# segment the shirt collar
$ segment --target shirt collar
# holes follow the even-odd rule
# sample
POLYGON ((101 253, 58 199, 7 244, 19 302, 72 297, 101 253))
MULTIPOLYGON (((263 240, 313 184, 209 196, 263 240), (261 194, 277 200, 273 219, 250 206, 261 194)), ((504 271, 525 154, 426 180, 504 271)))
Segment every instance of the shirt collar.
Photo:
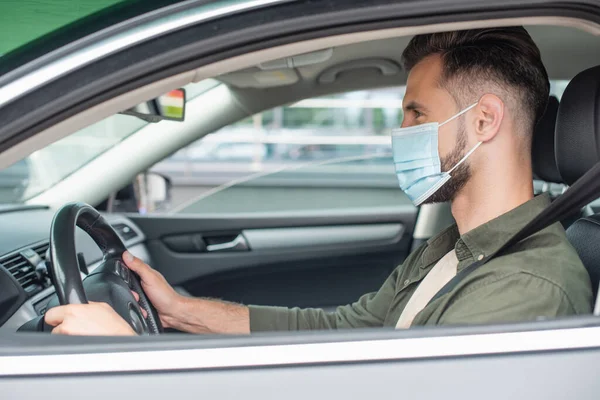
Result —
POLYGON ((423 252, 422 259, 421 268, 425 268, 442 258, 447 253, 454 248, 456 243, 460 236, 458 230, 457 225, 453 224, 438 234, 434 236, 427 241, 427 246, 423 252))
POLYGON ((544 193, 484 224, 460 236, 456 224, 451 226, 429 240, 426 248, 423 253, 421 268, 426 268, 438 260, 454 248, 459 262, 458 270, 477 260, 494 253, 504 245, 508 240, 541 212, 546 207, 550 204, 549 196, 544 193))

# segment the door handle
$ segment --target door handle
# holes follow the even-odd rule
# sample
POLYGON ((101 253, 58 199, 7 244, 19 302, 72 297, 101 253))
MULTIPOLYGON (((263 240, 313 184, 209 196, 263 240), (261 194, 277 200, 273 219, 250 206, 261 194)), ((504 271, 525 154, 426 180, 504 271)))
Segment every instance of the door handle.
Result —
POLYGON ((213 252, 236 251, 249 251, 250 249, 247 241, 243 235, 239 234, 236 238, 229 242, 222 243, 209 245, 206 246, 206 252, 213 252))

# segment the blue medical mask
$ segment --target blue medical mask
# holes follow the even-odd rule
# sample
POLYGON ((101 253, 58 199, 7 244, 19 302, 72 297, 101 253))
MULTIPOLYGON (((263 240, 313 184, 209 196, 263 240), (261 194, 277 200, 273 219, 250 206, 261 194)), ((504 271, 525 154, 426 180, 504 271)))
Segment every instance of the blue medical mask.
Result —
POLYGON ((478 103, 474 103, 440 124, 436 122, 392 130, 392 146, 393 156, 396 172, 400 187, 416 206, 420 205, 444 185, 451 177, 451 173, 473 153, 482 142, 478 142, 456 165, 446 172, 441 172, 441 163, 438 148, 438 138, 439 128, 475 107, 478 103))

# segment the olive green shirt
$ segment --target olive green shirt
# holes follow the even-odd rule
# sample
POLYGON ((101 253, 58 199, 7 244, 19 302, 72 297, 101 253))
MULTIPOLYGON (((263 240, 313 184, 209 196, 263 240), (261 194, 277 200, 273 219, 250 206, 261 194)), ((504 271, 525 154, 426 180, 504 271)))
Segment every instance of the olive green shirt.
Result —
MULTIPOLYGON (((476 324, 527 321, 577 314, 591 313, 592 294, 589 276, 577 254, 566 238, 565 231, 560 223, 556 223, 519 242, 468 275, 450 292, 431 302, 415 317, 412 326, 427 325, 476 324)), ((366 294, 353 304, 338 307, 334 313, 316 309, 250 306, 250 328, 252 332, 262 331, 353 328, 395 326, 404 308, 421 281, 438 261, 452 249, 456 251, 459 272, 482 256, 492 254, 550 203, 548 196, 544 194, 460 236, 455 224, 428 241, 407 257, 404 263, 396 269, 377 292, 366 294)))

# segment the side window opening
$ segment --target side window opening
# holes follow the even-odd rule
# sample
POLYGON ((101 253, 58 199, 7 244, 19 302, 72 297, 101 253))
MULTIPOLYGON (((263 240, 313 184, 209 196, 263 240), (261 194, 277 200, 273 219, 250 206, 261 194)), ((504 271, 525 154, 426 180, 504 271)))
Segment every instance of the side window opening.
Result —
MULTIPOLYGON (((391 130, 402 125, 402 103, 405 87, 390 88, 358 91, 301 100, 293 104, 277 107, 252 116, 207 135, 154 166, 151 171, 168 177, 172 184, 172 195, 169 205, 153 212, 182 213, 238 213, 277 211, 300 211, 395 206, 411 206, 409 199, 399 190, 394 171, 391 149, 391 130)), ((534 185, 535 194, 547 191, 564 191, 564 185, 545 182, 536 178, 534 185)), ((569 80, 551 81, 550 94, 560 99, 569 80)))
POLYGON ((218 213, 341 209, 403 205, 411 206, 410 200, 399 190, 394 171, 391 152, 391 130, 401 125, 404 86, 382 89, 359 91, 303 100, 287 106, 276 107, 223 128, 195 142, 154 166, 152 171, 168 176, 173 184, 173 200, 167 212, 194 213, 218 213))

